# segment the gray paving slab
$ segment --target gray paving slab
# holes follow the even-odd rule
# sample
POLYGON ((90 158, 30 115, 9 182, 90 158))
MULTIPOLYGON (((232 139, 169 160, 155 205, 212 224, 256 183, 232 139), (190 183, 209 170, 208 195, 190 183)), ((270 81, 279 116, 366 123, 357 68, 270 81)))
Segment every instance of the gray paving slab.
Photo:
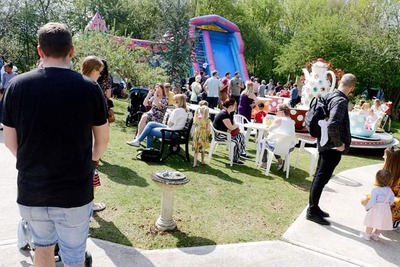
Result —
POLYGON ((332 178, 325 188, 321 198, 320 205, 323 210, 328 212, 331 216, 330 220, 332 224, 331 227, 321 226, 305 219, 306 208, 283 236, 282 240, 329 255, 363 266, 400 266, 400 232, 396 231, 386 231, 379 242, 372 241, 365 241, 359 237, 359 232, 365 230, 363 223, 366 212, 364 208, 360 203, 361 197, 366 193, 371 191, 374 180, 375 174, 382 166, 382 164, 353 169, 343 172, 332 178))
MULTIPOLYGON (((375 165, 350 170, 339 174, 330 181, 322 195, 321 206, 331 214, 332 227, 323 227, 306 220, 304 211, 282 237, 282 240, 185 248, 180 248, 157 250, 142 250, 92 238, 88 238, 88 249, 93 255, 94 267, 103 266, 137 266, 141 267, 154 266, 160 267, 167 266, 189 266, 193 267, 212 266, 312 266, 399 266, 400 260, 399 246, 400 232, 392 231, 385 234, 381 241, 377 242, 361 240, 358 236, 358 232, 364 228, 362 223, 365 213, 360 203, 361 196, 370 190, 375 172, 379 169, 380 165, 375 165)), ((4 147, 2 132, 0 132, 0 194, 2 198, 0 205, 3 211, 0 217, 0 266, 32 266, 33 252, 18 251, 16 246, 17 236, 17 226, 20 219, 16 203, 16 179, 15 160, 9 151, 4 147)))

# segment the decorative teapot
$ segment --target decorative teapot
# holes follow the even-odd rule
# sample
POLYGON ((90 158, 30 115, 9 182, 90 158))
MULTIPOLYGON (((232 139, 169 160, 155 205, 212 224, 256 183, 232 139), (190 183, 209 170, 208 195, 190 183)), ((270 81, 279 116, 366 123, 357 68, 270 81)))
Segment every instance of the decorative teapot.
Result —
POLYGON ((306 68, 302 70, 305 76, 305 83, 302 89, 302 104, 308 107, 312 99, 319 96, 321 97, 326 95, 328 93, 333 91, 336 83, 336 76, 333 71, 328 70, 328 64, 320 57, 312 66, 312 70, 311 75, 306 68), (327 74, 330 74, 332 78, 332 85, 327 78, 327 74))

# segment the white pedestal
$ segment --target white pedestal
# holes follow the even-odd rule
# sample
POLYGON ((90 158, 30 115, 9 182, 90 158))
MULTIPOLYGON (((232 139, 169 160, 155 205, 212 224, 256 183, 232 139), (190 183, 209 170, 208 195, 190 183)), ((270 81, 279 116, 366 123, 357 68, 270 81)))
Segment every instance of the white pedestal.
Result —
POLYGON ((176 229, 177 225, 173 218, 173 214, 174 194, 175 189, 189 182, 188 178, 179 172, 167 171, 159 171, 153 173, 150 175, 153 181, 160 187, 162 196, 161 201, 161 213, 155 224, 158 231, 163 231, 172 230, 176 229))
POLYGON ((156 222, 156 226, 158 230, 162 231, 173 230, 175 229, 177 225, 172 216, 173 214, 173 207, 174 191, 173 187, 169 188, 162 186, 161 189, 162 189, 161 208, 161 213, 159 217, 156 222))

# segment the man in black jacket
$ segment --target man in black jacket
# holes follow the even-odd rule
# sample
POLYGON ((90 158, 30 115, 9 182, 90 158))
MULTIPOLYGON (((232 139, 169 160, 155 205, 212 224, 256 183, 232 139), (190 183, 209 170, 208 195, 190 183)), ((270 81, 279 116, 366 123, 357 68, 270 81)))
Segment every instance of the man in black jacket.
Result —
POLYGON ((329 96, 328 101, 329 118, 327 122, 328 140, 324 146, 320 146, 320 138, 318 141, 319 156, 317 169, 310 189, 309 204, 306 217, 309 220, 322 225, 330 225, 330 222, 325 219, 325 217, 330 217, 328 213, 321 210, 319 206, 319 202, 324 186, 329 182, 334 170, 339 163, 341 159, 342 154, 349 151, 351 141, 350 126, 348 112, 348 95, 354 90, 356 83, 356 77, 352 74, 345 74, 340 81, 338 89, 336 90, 329 96))

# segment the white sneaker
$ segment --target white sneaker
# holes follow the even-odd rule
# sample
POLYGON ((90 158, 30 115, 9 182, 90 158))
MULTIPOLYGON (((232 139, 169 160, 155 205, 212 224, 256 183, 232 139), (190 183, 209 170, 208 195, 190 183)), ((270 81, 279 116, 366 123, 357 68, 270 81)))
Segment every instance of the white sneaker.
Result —
POLYGON ((370 238, 375 241, 379 241, 379 236, 381 236, 376 234, 376 233, 371 233, 371 234, 370 238))
POLYGON ((371 235, 365 232, 361 232, 360 231, 359 236, 365 240, 369 241, 371 239, 371 235))
POLYGON ((135 139, 131 141, 127 141, 126 143, 131 146, 139 147, 140 145, 140 141, 136 139, 135 139))

